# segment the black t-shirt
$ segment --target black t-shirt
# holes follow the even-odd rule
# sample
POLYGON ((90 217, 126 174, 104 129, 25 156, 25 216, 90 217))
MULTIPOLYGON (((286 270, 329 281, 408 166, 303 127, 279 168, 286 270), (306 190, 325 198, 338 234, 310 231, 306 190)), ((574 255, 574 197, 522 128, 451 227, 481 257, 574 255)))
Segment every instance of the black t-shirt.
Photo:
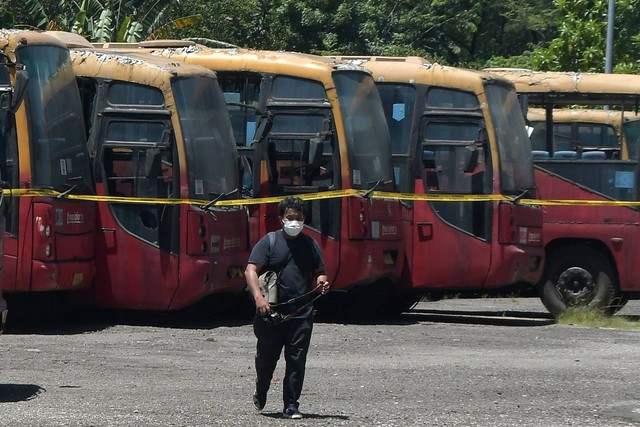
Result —
MULTIPOLYGON (((288 239, 283 236, 283 230, 273 232, 275 237, 272 247, 270 248, 269 234, 265 235, 253 248, 248 263, 263 265, 261 272, 272 271, 280 274, 280 285, 278 289, 278 302, 282 303, 310 292, 316 284, 312 283, 314 271, 319 270, 323 273, 326 269, 318 244, 310 237, 302 233, 293 239, 288 239)), ((288 314, 312 299, 313 294, 306 298, 302 298, 290 304, 286 304, 276 309, 283 314, 288 314)), ((307 310, 303 310, 299 315, 303 316, 312 312, 310 305, 307 310)))

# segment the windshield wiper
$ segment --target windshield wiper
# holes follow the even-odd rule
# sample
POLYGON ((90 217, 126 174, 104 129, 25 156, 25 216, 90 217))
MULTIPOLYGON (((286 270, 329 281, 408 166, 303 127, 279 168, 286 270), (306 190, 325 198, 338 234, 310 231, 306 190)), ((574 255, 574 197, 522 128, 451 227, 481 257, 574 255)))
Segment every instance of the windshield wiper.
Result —
MULTIPOLYGON (((211 209, 214 204, 218 201, 224 197, 227 197, 233 194, 238 192, 237 188, 232 191, 225 193, 221 193, 219 194, 210 201, 204 205, 200 206, 200 208, 204 211, 211 209)), ((215 193, 209 193, 212 194, 217 194, 215 193)))
POLYGON ((61 199, 65 197, 70 194, 73 190, 77 188, 77 185, 74 184, 68 189, 62 192, 56 196, 56 199, 61 199))
POLYGON ((529 191, 534 188, 532 187, 533 188, 529 188, 522 190, 523 189, 517 190, 521 193, 517 195, 510 201, 514 204, 518 204, 520 201, 520 200, 526 197, 531 197, 530 193, 529 191))
POLYGON ((367 182, 367 184, 374 184, 371 188, 366 191, 362 196, 364 198, 369 198, 372 192, 376 190, 381 184, 388 184, 393 183, 393 179, 388 179, 390 180, 380 180, 367 182))

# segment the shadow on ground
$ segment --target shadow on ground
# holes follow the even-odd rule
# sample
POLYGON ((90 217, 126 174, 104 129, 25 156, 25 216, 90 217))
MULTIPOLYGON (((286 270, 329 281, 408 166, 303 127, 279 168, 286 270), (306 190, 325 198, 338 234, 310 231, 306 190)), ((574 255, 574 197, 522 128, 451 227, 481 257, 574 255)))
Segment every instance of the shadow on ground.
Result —
POLYGON ((492 311, 480 310, 476 311, 462 310, 415 309, 412 309, 401 316, 421 322, 455 323, 515 327, 532 326, 543 326, 550 325, 555 323, 553 316, 547 312, 538 312, 503 310, 492 311))
POLYGON ((42 392, 45 391, 42 387, 34 384, 0 384, 0 403, 17 402, 30 400, 34 398, 42 392))

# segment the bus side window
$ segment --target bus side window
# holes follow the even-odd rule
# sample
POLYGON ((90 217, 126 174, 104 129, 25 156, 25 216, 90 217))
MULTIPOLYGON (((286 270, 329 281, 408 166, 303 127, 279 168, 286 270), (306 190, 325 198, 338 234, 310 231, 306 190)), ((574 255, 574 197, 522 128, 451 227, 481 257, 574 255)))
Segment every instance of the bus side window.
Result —
POLYGON ((108 195, 130 197, 134 197, 133 184, 132 164, 133 154, 133 150, 128 148, 106 148, 104 153, 103 160, 108 195))

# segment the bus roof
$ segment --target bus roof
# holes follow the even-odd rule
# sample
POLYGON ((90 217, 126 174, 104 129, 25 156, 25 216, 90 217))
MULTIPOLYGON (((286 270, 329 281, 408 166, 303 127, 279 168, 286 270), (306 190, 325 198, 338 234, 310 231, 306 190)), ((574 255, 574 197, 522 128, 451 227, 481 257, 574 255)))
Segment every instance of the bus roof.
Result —
POLYGON ((147 51, 154 55, 200 65, 216 71, 240 71, 286 75, 317 80, 332 85, 330 75, 333 70, 352 70, 364 72, 370 74, 365 68, 346 62, 327 57, 302 53, 238 48, 210 48, 190 41, 170 40, 156 40, 142 43, 116 43, 94 44, 95 46, 115 51, 130 51, 139 49, 147 51))
POLYGON ((53 37, 71 49, 72 57, 77 74, 83 76, 89 76, 100 66, 101 77, 107 78, 120 79, 127 75, 132 82, 149 84, 148 78, 143 77, 151 70, 155 71, 150 75, 157 75, 158 72, 167 73, 173 76, 202 75, 215 76, 213 72, 203 67, 174 61, 151 54, 145 50, 117 51, 99 48, 78 34, 62 31, 48 31, 44 33, 53 37))
POLYGON ((201 76, 215 77, 215 73, 203 67, 184 63, 177 63, 168 59, 150 55, 144 52, 115 52, 106 50, 78 48, 70 50, 76 75, 87 77, 97 76, 99 71, 100 77, 121 80, 126 79, 131 82, 156 86, 160 86, 157 78, 158 74, 164 74, 170 77, 201 76))
MULTIPOLYGON (((21 44, 37 45, 39 44, 56 45, 60 47, 66 47, 65 43, 60 41, 57 37, 54 37, 47 32, 41 32, 26 30, 4 29, 0 29, 0 40, 6 40, 1 49, 4 51, 8 45, 11 47, 21 44)), ((5 52, 12 60, 15 59, 13 47, 5 52)))
MULTIPOLYGON (((611 125, 616 127, 623 123, 640 120, 640 115, 627 111, 623 112, 618 110, 588 109, 553 109, 553 123, 581 122, 590 123, 599 123, 611 125)), ((541 108, 529 108, 527 116, 529 122, 546 121, 546 110, 541 108)))
POLYGON ((391 82, 418 83, 434 85, 445 87, 453 87, 478 94, 484 92, 484 81, 498 81, 511 86, 508 80, 481 71, 441 65, 416 56, 402 57, 366 56, 337 56, 333 58, 352 62, 363 66, 372 72, 374 79, 378 82, 391 82))
POLYGON ((513 82, 518 93, 527 95, 529 103, 538 105, 551 104, 559 105, 566 104, 602 105, 607 104, 632 104, 637 105, 640 101, 640 75, 569 72, 544 72, 521 69, 497 68, 489 68, 482 70, 506 78, 513 82))
POLYGON ((87 39, 82 36, 78 34, 69 32, 61 31, 46 31, 46 34, 50 35, 66 45, 69 48, 79 48, 83 47, 88 48, 92 48, 93 46, 87 39))

